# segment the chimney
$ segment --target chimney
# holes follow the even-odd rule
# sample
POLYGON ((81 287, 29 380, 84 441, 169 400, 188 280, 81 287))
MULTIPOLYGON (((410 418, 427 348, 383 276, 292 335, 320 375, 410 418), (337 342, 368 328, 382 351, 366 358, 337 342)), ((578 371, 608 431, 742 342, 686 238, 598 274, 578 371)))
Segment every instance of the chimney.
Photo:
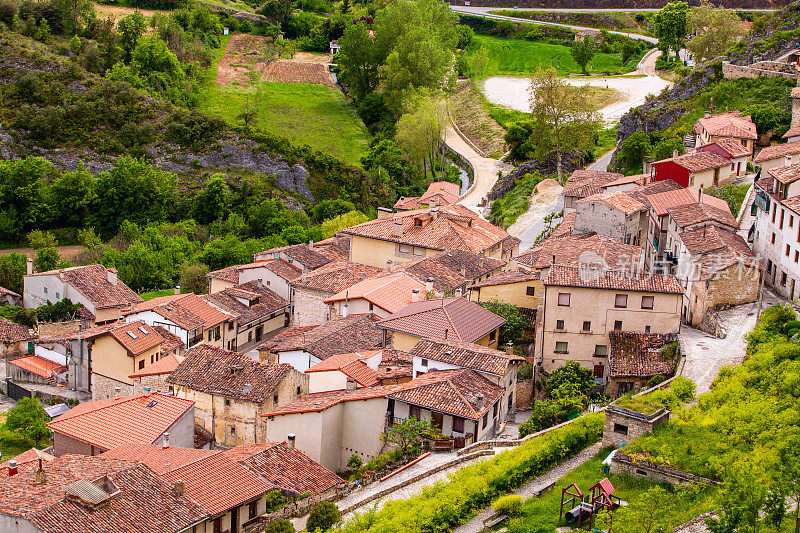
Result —
POLYGON ((145 396, 149 396, 151 393, 151 388, 149 387, 144 387, 143 389, 145 396))
POLYGON ((179 296, 181 288, 180 285, 176 285, 174 290, 174 294, 179 296))
POLYGON ((704 118, 710 118, 711 116, 711 112, 709 111, 705 111, 704 118))
POLYGON ((433 286, 434 278, 429 276, 426 280, 425 286, 426 292, 430 292, 433 291, 433 286))
POLYGON ((121 395, 121 387, 117 387, 114 387, 114 396, 115 398, 119 398, 121 395))
POLYGON ((479 393, 476 397, 476 410, 479 412, 483 410, 484 406, 484 395, 479 393))
POLYGON ((463 265, 460 269, 460 275, 465 278, 466 278, 466 269, 463 265))
POLYGON ((166 449, 170 447, 169 440, 169 432, 165 432, 163 435, 163 439, 162 446, 163 449, 166 449))
POLYGON ((793 160, 792 155, 787 155, 785 159, 785 165, 791 165, 793 160))
POLYGON ((419 289, 412 289, 411 296, 411 302, 418 302, 419 300, 419 289))
POLYGON ((313 251, 314 242, 313 239, 310 239, 308 245, 308 249, 313 251))
POLYGON ((508 355, 513 355, 513 342, 509 340, 506 346, 506 351, 508 355))
POLYGON ((676 147, 673 151, 672 157, 675 158, 677 158, 680 154, 679 150, 676 147))
POLYGON ((444 339, 447 340, 448 338, 448 330, 446 327, 444 330, 444 339))
POLYGON ((391 273, 393 270, 393 260, 389 259, 386 261, 387 267, 387 271, 388 269, 391 273))
POLYGON ((391 217, 392 211, 393 210, 383 207, 378 207, 377 210, 378 218, 379 220, 383 219, 387 219, 391 217))
POLYGON ((400 206, 401 208, 404 204, 405 199, 402 195, 400 198, 400 206))
POLYGON ((287 435, 287 445, 289 449, 294 450, 295 448, 296 435, 293 433, 291 433, 287 435))
POLYGON ((36 483, 42 485, 46 483, 46 474, 43 468, 43 462, 41 457, 38 462, 38 468, 35 474, 35 479, 36 483))
POLYGON ((180 479, 175 481, 173 489, 176 496, 181 496, 185 494, 185 483, 181 480, 180 479))
POLYGON ((337 247, 340 243, 340 237, 338 232, 334 234, 334 242, 337 247))
POLYGON ((28 257, 27 259, 26 270, 26 274, 29 275, 33 274, 33 266, 34 262, 32 258, 28 257))
POLYGON ((109 268, 111 269, 107 269, 107 277, 108 281, 113 285, 116 285, 118 277, 117 276, 117 270, 114 268, 109 268))
POLYGON ((344 318, 348 317, 349 311, 349 305, 346 301, 342 306, 342 310, 341 314, 342 318, 344 318))
POLYGON ((556 256, 554 253, 552 256, 552 264, 555 265, 556 261, 556 256))
POLYGON ((13 459, 9 461, 8 466, 8 476, 10 477, 16 475, 18 472, 17 466, 17 462, 13 459))
POLYGON ((436 219, 438 215, 439 210, 437 207, 433 207, 430 212, 432 219, 436 219))
POLYGON ((398 218, 394 218, 393 231, 393 236, 398 237, 402 236, 403 234, 403 223, 402 219, 398 218))

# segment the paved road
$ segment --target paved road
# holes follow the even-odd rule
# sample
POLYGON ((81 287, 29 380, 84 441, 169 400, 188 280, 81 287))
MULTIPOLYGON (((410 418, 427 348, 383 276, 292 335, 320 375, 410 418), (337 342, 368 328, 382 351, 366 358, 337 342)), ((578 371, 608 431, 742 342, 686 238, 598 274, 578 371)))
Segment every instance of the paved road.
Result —
POLYGON ((458 203, 482 215, 482 209, 479 205, 497 181, 499 170, 509 170, 511 166, 499 160, 485 157, 475 151, 455 130, 452 125, 448 125, 445 132, 445 143, 452 149, 467 159, 474 168, 475 180, 473 189, 462 198, 458 203))

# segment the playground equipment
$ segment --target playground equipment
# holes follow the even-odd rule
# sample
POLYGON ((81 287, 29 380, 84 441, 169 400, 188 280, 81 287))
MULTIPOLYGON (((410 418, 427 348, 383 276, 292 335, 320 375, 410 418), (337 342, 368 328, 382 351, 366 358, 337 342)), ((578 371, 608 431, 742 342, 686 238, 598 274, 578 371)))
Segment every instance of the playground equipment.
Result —
POLYGON ((576 522, 579 528, 584 521, 588 520, 590 528, 594 526, 594 518, 597 513, 604 509, 611 511, 620 506, 621 500, 613 495, 615 489, 607 477, 590 487, 588 494, 584 494, 575 483, 565 487, 562 491, 559 520, 563 517, 568 525, 576 522))

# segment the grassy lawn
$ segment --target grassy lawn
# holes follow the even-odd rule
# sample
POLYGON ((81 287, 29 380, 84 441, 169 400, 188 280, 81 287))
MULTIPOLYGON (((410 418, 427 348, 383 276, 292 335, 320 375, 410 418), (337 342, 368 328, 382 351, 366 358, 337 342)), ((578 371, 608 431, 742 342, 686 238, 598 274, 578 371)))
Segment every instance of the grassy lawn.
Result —
POLYGON ((159 297, 166 296, 170 295, 174 293, 174 289, 169 288, 171 289, 167 289, 161 290, 138 294, 145 301, 147 301, 159 297))
MULTIPOLYGON (((553 531, 556 526, 564 524, 558 522, 561 490, 572 483, 576 483, 584 494, 588 492, 590 487, 605 477, 609 478, 616 490, 614 494, 625 501, 632 502, 642 493, 652 487, 653 483, 647 480, 623 475, 603 475, 601 462, 611 452, 608 448, 601 451, 592 459, 557 481, 554 487, 537 498, 531 498, 524 503, 522 515, 509 523, 508 528, 509 533, 529 533, 533 531, 553 531)), ((678 525, 714 507, 712 499, 716 489, 683 489, 676 487, 670 493, 672 507, 670 512, 672 525, 678 525)))
MULTIPOLYGON (((570 54, 570 48, 565 46, 519 39, 512 39, 500 38, 483 35, 475 35, 474 40, 470 48, 470 54, 474 54, 484 45, 487 49, 489 58, 484 74, 488 76, 495 75, 521 75, 530 74, 538 70, 556 67, 561 74, 578 74, 582 71, 570 54)), ((633 59, 626 66, 622 66, 620 55, 597 53, 588 68, 592 74, 607 73, 625 73, 634 70, 637 62, 633 59)))
POLYGON ((622 31, 647 35, 651 35, 650 31, 635 19, 640 15, 652 18, 652 13, 644 12, 602 12, 580 13, 558 13, 522 10, 500 9, 490 11, 491 14, 538 21, 553 22, 614 31, 622 31))
POLYGON ((605 129, 599 131, 595 147, 592 150, 595 161, 599 158, 616 147, 617 129, 616 124, 615 126, 605 129))

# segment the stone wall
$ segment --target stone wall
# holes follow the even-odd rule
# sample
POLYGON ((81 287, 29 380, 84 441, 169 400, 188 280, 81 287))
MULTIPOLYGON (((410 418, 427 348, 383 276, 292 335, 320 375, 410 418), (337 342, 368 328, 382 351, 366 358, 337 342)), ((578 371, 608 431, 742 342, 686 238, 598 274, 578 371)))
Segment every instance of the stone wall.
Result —
POLYGON ((532 408, 533 404, 534 384, 534 380, 524 380, 516 382, 516 404, 517 410, 528 410, 532 408))
POLYGON ((164 381, 171 374, 161 374, 159 375, 143 376, 139 378, 134 378, 133 381, 132 394, 138 394, 143 393, 145 388, 149 388, 151 392, 156 392, 168 394, 171 394, 173 387, 164 381))
POLYGON ((606 410, 604 426, 602 445, 618 447, 634 440, 646 434, 650 434, 657 425, 666 422, 669 418, 670 412, 662 408, 650 416, 613 405, 606 410))
POLYGON ((798 72, 786 63, 771 61, 762 61, 748 66, 738 65, 725 61, 722 65, 723 78, 729 79, 767 77, 783 77, 791 79, 798 79, 798 72))
POLYGON ((679 470, 665 466, 656 464, 649 461, 637 458, 635 460, 629 456, 619 452, 613 457, 611 468, 611 473, 618 474, 622 473, 635 477, 643 477, 654 480, 658 482, 665 482, 674 485, 690 485, 694 484, 713 485, 717 485, 716 481, 679 470))
POLYGON ((292 326, 306 326, 326 323, 329 308, 328 304, 324 303, 325 299, 330 297, 333 294, 301 287, 295 287, 294 292, 292 326))
MULTIPOLYGON (((58 457, 67 454, 75 454, 87 456, 91 456, 93 451, 93 446, 85 442, 81 441, 57 432, 54 435, 53 455, 58 457)), ((94 450, 95 455, 105 450, 94 450)))
POLYGON ((131 385, 103 376, 99 374, 93 373, 91 377, 92 383, 92 400, 97 400, 122 397, 132 395, 132 389, 131 385))

